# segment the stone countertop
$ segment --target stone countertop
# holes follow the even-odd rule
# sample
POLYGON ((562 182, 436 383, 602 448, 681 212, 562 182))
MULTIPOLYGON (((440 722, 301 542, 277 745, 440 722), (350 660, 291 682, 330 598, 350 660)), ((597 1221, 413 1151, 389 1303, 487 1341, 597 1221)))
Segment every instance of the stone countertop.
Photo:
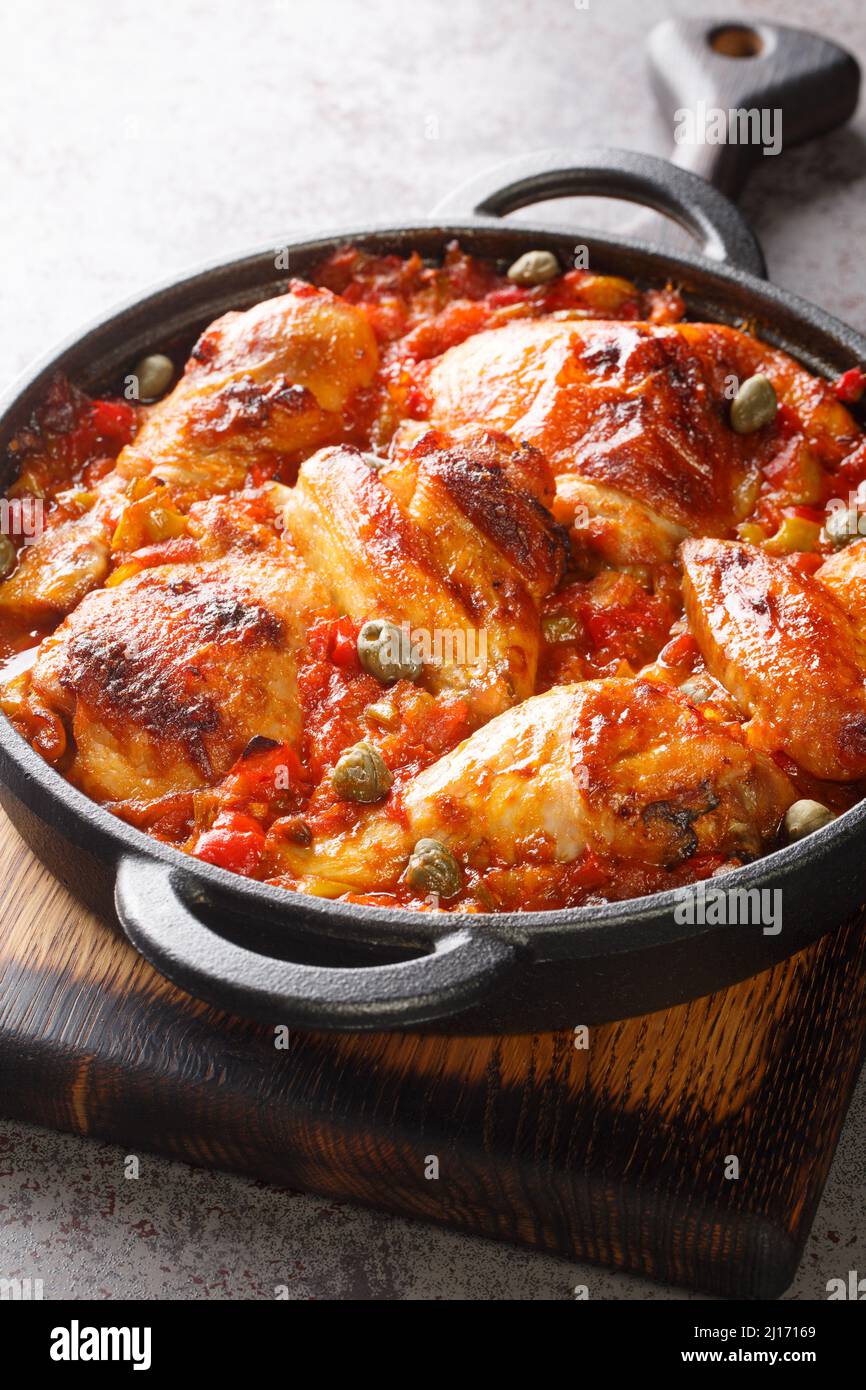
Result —
MULTIPOLYGON (((719 0, 682 6, 655 0, 387 0, 278 0, 240 7, 232 0, 117 0, 102 11, 46 0, 38 7, 6 6, 0 24, 0 177, 6 210, 0 228, 0 287, 6 331, 0 344, 0 381, 4 385, 32 358, 112 304, 192 265, 253 245, 281 245, 293 231, 422 216, 452 186, 514 153, 550 146, 617 145, 667 155, 672 141, 648 96, 642 41, 654 23, 674 13, 723 13, 719 0)), ((270 1298, 281 1284, 297 1299, 568 1299, 579 1282, 597 1299, 687 1298, 682 1291, 229 1176, 143 1156, 139 1182, 123 1182, 123 1152, 115 1147, 0 1121, 0 1260, 4 1273, 27 1272, 37 1255, 47 1297, 270 1298)), ((771 278, 866 330, 866 291, 861 244, 866 216, 866 101, 850 128, 760 164, 741 202, 765 246, 771 278)), ((826 1280, 866 1266, 866 1082, 861 1080, 798 1275, 787 1297, 825 1297, 826 1280)), ((730 6, 730 15, 801 23, 845 44, 866 64, 866 9, 859 0, 763 0, 730 6)), ((580 220, 617 227, 628 213, 594 201, 581 207, 580 220)), ((571 203, 550 220, 572 216, 571 203)))

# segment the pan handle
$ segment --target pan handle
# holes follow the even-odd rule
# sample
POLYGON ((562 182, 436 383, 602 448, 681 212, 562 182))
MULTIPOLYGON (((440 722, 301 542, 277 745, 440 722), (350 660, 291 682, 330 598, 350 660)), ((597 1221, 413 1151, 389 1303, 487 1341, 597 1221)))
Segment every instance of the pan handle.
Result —
POLYGON ((704 255, 718 262, 725 262, 763 278, 767 270, 759 243, 744 217, 724 195, 694 174, 657 157, 615 149, 591 149, 572 152, 554 149, 516 157, 469 180, 438 204, 433 213, 444 221, 455 221, 469 213, 499 217, 537 201, 579 195, 610 197, 644 205, 671 217, 699 240, 704 255))
POLYGON ((482 1001, 516 962, 518 948, 476 926, 459 928, 443 935, 429 954, 396 963, 375 966, 331 967, 291 962, 256 952, 221 935, 202 920, 206 907, 189 874, 137 855, 122 858, 116 876, 115 905, 119 920, 132 944, 166 977, 196 997, 243 1016, 305 1029, 380 1030, 424 1023, 456 1013, 482 1001))
POLYGON ((703 176, 729 197, 736 197, 754 165, 771 161, 774 154, 832 130, 852 116, 859 98, 860 70, 856 60, 844 48, 812 32, 760 20, 679 17, 661 22, 652 30, 648 42, 649 71, 656 98, 666 119, 673 125, 677 141, 673 159, 679 165, 703 176), (716 113, 737 113, 733 139, 718 140, 706 122, 716 113))

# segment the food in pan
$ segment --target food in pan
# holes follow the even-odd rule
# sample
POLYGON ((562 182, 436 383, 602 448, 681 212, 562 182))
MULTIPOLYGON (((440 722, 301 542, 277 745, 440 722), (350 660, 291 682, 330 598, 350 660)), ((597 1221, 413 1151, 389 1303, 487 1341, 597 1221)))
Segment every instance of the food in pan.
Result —
POLYGON ((831 385, 741 327, 689 322, 676 287, 643 290, 622 279, 560 268, 550 252, 530 252, 509 269, 474 260, 454 245, 441 265, 344 249, 280 295, 210 324, 188 355, 152 353, 108 399, 92 400, 61 378, 11 446, 17 477, 6 497, 0 555, 0 705, 36 750, 78 788, 128 822, 208 863, 307 894, 423 910, 526 911, 627 898, 708 878, 818 829, 865 794, 866 764, 866 520, 866 443, 849 406, 864 384, 856 370, 831 385))

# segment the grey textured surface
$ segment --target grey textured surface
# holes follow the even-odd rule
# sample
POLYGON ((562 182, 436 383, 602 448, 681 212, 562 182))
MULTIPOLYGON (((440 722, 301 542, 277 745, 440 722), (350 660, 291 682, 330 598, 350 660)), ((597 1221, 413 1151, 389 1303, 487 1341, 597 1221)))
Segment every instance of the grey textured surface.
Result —
MULTIPOLYGON (((454 184, 511 154, 549 145, 617 144, 666 154, 671 140, 647 97, 642 40, 654 22, 675 12, 720 14, 721 3, 673 5, 656 0, 489 0, 279 0, 243 6, 232 0, 161 0, 146 6, 126 0, 80 6, 48 0, 35 7, 1 0, 0 13, 0 178, 6 210, 0 226, 0 289, 5 331, 0 348, 0 380, 4 385, 28 360, 111 304, 190 265, 254 244, 283 244, 291 230, 422 215, 454 184)), ((0 1274, 43 1279, 45 1297, 268 1298, 283 1284, 292 1298, 457 1299, 570 1299, 576 1284, 586 1284, 592 1298, 681 1299, 684 1292, 142 1155, 138 1181, 125 1180, 122 1149, 0 1122, 0 1274)), ((764 242, 772 277, 866 330, 864 106, 852 128, 761 164, 742 203, 764 242)), ((861 1082, 791 1297, 825 1297, 827 1279, 866 1269, 866 1084, 861 1082)), ((840 40, 866 62, 866 8, 860 0, 765 0, 728 11, 803 24, 840 40)), ((579 215, 621 227, 630 213, 594 202, 579 215)))

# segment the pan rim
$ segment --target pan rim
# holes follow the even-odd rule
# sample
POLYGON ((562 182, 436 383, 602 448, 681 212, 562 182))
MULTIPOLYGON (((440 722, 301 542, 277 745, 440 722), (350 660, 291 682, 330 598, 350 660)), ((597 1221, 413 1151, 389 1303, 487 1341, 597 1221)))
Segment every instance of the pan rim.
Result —
MULTIPOLYGON (((540 946, 566 946, 569 959, 634 953, 687 938, 695 942, 717 928, 672 925, 673 908, 683 900, 683 889, 673 888, 612 903, 523 913, 416 913, 404 908, 381 908, 316 897, 244 877, 201 861, 134 828, 77 789, 38 755, 5 715, 0 715, 0 779, 8 786, 7 767, 12 765, 55 813, 72 818, 81 844, 96 831, 104 844, 114 846, 118 859, 129 854, 160 860, 172 874, 209 888, 235 912, 254 907, 274 910, 267 915, 293 917, 321 935, 339 925, 339 937, 384 947, 400 938, 428 946, 469 924, 519 945, 535 959, 548 958, 540 946)), ((516 245, 530 240, 551 246, 579 239, 600 257, 633 253, 645 258, 664 280, 697 271, 723 290, 735 288, 768 306, 825 335, 852 358, 866 361, 866 336, 792 292, 738 268, 714 261, 698 253, 666 252, 643 240, 597 235, 588 230, 469 216, 445 227, 436 219, 414 219, 410 225, 386 223, 316 232, 296 232, 281 245, 276 239, 228 258, 213 259, 150 286, 112 306, 31 362, 0 395, 0 430, 64 359, 83 349, 91 339, 118 331, 129 314, 156 311, 162 301, 214 285, 214 277, 235 277, 243 270, 263 269, 265 257, 271 262, 274 287, 292 277, 274 268, 275 248, 311 258, 337 246, 391 238, 404 248, 419 234, 445 244, 487 233, 516 245)), ((814 835, 709 880, 723 891, 777 886, 789 871, 825 859, 857 838, 866 822, 866 798, 814 835)), ((32 801, 9 788, 35 811, 32 801)), ((60 832, 72 840, 66 825, 60 832)))

